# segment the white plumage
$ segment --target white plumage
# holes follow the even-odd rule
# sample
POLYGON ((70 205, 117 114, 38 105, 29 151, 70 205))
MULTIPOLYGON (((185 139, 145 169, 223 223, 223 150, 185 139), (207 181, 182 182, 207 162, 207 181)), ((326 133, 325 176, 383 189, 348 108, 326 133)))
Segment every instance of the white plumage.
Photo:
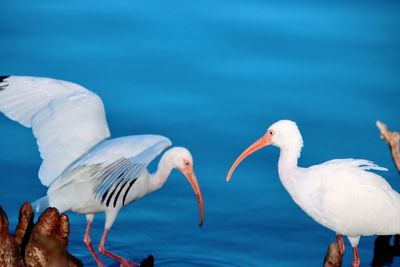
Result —
POLYGON ((94 145, 110 136, 103 104, 100 98, 95 94, 76 84, 68 82, 45 78, 10 76, 0 84, 4 89, 0 91, 0 111, 10 118, 27 127, 31 127, 39 148, 40 154, 43 161, 39 171, 39 177, 42 183, 47 186, 58 177, 65 168, 94 145))
POLYGON ((86 215, 88 223, 84 241, 99 266, 103 266, 92 246, 90 238, 90 229, 95 213, 105 211, 106 219, 103 235, 99 247, 100 252, 118 261, 124 266, 136 266, 138 265, 106 250, 105 244, 108 233, 122 207, 160 188, 165 182, 173 169, 177 169, 185 175, 196 195, 200 209, 200 226, 203 222, 204 212, 202 196, 193 168, 193 157, 187 149, 180 147, 174 147, 165 152, 161 158, 156 173, 150 174, 146 168, 158 155, 171 145, 171 141, 166 137, 155 135, 130 136, 111 139, 105 115, 103 103, 97 95, 78 85, 68 82, 44 78, 9 76, 0 76, 0 111, 10 118, 27 127, 31 127, 36 138, 43 161, 39 171, 39 178, 44 185, 49 186, 47 195, 32 204, 37 213, 50 206, 55 207, 61 212, 69 210, 86 215))
POLYGON ((360 262, 357 247, 360 236, 379 235, 391 235, 400 233, 400 194, 393 190, 384 178, 370 171, 386 171, 387 169, 380 167, 370 161, 359 159, 337 159, 307 168, 298 167, 297 163, 303 144, 301 135, 295 122, 284 120, 275 123, 269 127, 265 135, 255 142, 240 155, 231 168, 226 179, 229 181, 234 170, 244 158, 256 151, 268 145, 275 145, 281 149, 278 167, 280 180, 292 198, 300 207, 306 213, 320 224, 336 232, 341 250, 344 252, 344 246, 341 236, 346 235, 351 243, 354 253, 353 266, 359 266, 360 262))
POLYGON ((300 169, 299 173, 293 172, 296 187, 288 191, 296 202, 304 211, 321 224, 339 233, 352 237, 358 237, 362 235, 383 235, 400 233, 400 195, 395 191, 391 187, 382 177, 367 170, 386 170, 366 160, 347 159, 345 160, 335 160, 331 161, 304 169, 300 169))

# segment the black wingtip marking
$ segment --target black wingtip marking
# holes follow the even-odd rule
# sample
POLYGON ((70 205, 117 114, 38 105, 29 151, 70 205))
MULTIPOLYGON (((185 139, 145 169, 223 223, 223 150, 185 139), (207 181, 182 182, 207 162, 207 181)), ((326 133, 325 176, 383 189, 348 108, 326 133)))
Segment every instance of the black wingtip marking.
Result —
POLYGON ((111 191, 111 193, 108 198, 106 204, 107 208, 109 206, 112 198, 116 190, 119 186, 122 181, 123 180, 119 181, 117 185, 114 187, 113 191, 111 191))
POLYGON ((101 201, 101 203, 102 205, 105 200, 109 191, 108 189, 103 195, 101 201))
POLYGON ((2 82, 9 77, 11 76, 0 76, 0 82, 2 82))
POLYGON ((135 178, 135 179, 131 181, 127 189, 124 194, 123 199, 123 206, 125 206, 125 201, 128 193, 132 185, 136 182, 137 178, 135 178))
POLYGON ((115 191, 115 189, 114 189, 109 196, 107 200, 106 205, 108 207, 110 203, 112 197, 115 191))
MULTIPOLYGON (((1 83, 6 79, 11 76, 0 76, 0 83, 1 83)), ((0 91, 5 89, 6 86, 7 88, 8 84, 6 84, 1 86, 0 87, 0 91)))
POLYGON ((127 180, 121 187, 119 191, 117 193, 116 197, 114 198, 114 202, 113 204, 114 208, 115 208, 119 197, 121 192, 125 186, 128 182, 127 180))
MULTIPOLYGON (((102 196, 101 203, 102 204, 103 204, 109 192, 109 188, 102 196)), ((124 172, 123 172, 117 177, 120 178, 124 175, 124 172)), ((109 200, 106 202, 109 203, 111 201, 109 200)), ((116 187, 114 190, 115 192, 116 187)), ((107 204, 107 205, 108 206, 110 204, 107 204)), ((117 187, 119 185, 118 183, 117 187)), ((111 196, 112 198, 112 195, 111 196)))

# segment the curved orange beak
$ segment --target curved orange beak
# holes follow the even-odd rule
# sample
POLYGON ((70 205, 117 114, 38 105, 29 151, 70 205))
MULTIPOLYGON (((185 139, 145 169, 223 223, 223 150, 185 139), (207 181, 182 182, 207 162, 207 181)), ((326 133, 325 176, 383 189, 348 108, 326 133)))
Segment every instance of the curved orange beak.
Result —
POLYGON ((201 227, 203 225, 204 219, 204 205, 202 196, 198 182, 193 170, 191 167, 184 170, 181 170, 183 174, 184 174, 191 186, 196 196, 198 203, 200 211, 200 222, 199 226, 201 227))
POLYGON ((246 149, 236 160, 230 169, 226 179, 227 182, 229 182, 234 171, 239 164, 247 157, 251 154, 262 148, 271 144, 271 139, 269 135, 267 134, 264 135, 264 136, 259 139, 246 149))

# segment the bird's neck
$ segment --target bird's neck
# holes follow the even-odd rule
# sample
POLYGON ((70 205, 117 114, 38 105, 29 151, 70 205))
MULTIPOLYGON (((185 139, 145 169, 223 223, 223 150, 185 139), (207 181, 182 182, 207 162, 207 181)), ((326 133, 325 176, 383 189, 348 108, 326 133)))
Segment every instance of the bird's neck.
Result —
POLYGON ((163 157, 162 157, 159 163, 157 171, 153 173, 150 181, 150 187, 151 191, 154 191, 162 187, 167 180, 173 168, 173 166, 167 162, 167 160, 163 157))
POLYGON ((290 194, 293 189, 295 181, 292 179, 295 179, 294 174, 298 168, 297 164, 299 156, 300 156, 301 146, 297 147, 287 148, 281 148, 279 160, 278 165, 279 176, 282 183, 286 189, 290 194))

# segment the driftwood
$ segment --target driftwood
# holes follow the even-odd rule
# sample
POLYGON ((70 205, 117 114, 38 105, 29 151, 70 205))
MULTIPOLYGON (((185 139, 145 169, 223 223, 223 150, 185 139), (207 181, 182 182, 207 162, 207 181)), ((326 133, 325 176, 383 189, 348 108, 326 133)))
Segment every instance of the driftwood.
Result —
POLYGON ((334 242, 329 245, 325 256, 324 263, 323 267, 341 267, 342 265, 342 256, 340 252, 339 246, 337 242, 334 242))
MULTIPOLYGON (((9 225, 7 215, 0 205, 0 267, 78 267, 83 266, 82 262, 70 254, 67 250, 68 240, 70 229, 68 218, 66 214, 61 214, 54 208, 47 208, 39 218, 36 224, 34 224, 34 214, 31 204, 27 202, 21 206, 17 225, 15 235, 9 234, 9 225)), ((154 257, 151 255, 141 262, 140 267, 150 267, 154 266, 154 257)))
POLYGON ((38 222, 34 225, 33 221, 34 215, 31 205, 26 203, 20 208, 19 220, 14 237, 9 232, 9 227, 7 215, 0 206, 0 266, 9 267, 37 267, 52 266, 56 267, 60 266, 74 267, 83 266, 82 262, 67 252, 67 248, 69 232, 69 226, 68 217, 64 214, 60 215, 55 208, 49 208, 39 217, 38 222))
POLYGON ((383 139, 387 142, 391 151, 392 157, 396 167, 399 173, 400 173, 400 133, 398 132, 391 132, 385 124, 377 120, 376 124, 380 131, 381 137, 383 139))

